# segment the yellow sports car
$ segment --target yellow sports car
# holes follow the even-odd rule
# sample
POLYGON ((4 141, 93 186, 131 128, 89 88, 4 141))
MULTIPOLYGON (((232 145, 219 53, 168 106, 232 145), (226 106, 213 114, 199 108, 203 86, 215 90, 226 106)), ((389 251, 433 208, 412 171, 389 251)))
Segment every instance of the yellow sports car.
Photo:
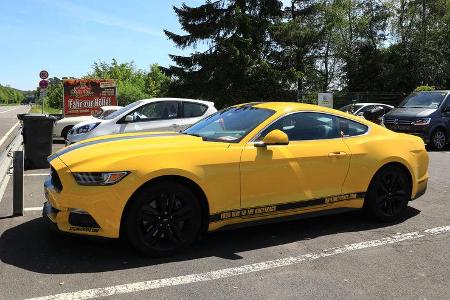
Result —
POLYGON ((418 197, 426 191, 428 176, 428 156, 422 140, 415 136, 397 133, 358 117, 334 110, 312 105, 293 103, 249 103, 228 108, 208 117, 180 133, 138 133, 106 136, 88 140, 69 146, 50 156, 51 174, 44 184, 47 201, 44 206, 43 215, 51 225, 61 231, 114 238, 126 236, 134 247, 147 255, 168 255, 192 243, 201 233, 244 224, 253 224, 296 216, 307 216, 362 208, 380 221, 393 221, 401 215, 410 200, 418 197))

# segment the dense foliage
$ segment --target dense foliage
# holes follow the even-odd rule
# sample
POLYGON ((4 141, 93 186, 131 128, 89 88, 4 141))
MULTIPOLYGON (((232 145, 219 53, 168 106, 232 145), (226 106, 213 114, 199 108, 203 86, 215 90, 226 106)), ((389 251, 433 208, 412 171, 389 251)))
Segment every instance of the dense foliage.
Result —
POLYGON ((23 92, 7 86, 4 86, 0 85, 0 104, 4 104, 19 103, 25 98, 23 92))
POLYGON ((301 98, 306 94, 327 91, 338 91, 342 93, 365 92, 409 93, 418 86, 425 85, 448 89, 450 84, 450 0, 293 0, 286 8, 278 0, 225 0, 215 1, 207 0, 203 5, 192 7, 185 4, 174 8, 184 33, 180 34, 165 31, 166 35, 180 48, 195 48, 194 53, 188 56, 171 55, 174 64, 165 70, 173 78, 171 93, 214 100, 219 106, 241 101, 280 100, 293 100, 301 98), (198 51, 206 45, 206 50, 198 51))
MULTIPOLYGON (((160 69, 158 65, 153 64, 148 72, 136 68, 133 62, 127 63, 118 63, 114 58, 111 63, 103 62, 94 62, 91 72, 87 74, 84 78, 92 78, 115 79, 117 84, 118 100, 119 105, 125 105, 140 99, 165 96, 167 94, 170 80, 160 69)), ((49 79, 49 86, 44 99, 45 105, 49 105, 51 108, 62 109, 63 90, 62 80, 55 77, 49 79)), ((39 99, 39 93, 36 93, 36 98, 39 99)))

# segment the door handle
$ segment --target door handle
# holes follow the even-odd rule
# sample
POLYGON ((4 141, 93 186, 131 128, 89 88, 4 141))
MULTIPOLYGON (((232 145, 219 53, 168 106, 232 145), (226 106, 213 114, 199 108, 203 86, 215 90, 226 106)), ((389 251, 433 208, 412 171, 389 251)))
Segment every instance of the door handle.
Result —
POLYGON ((177 124, 171 124, 171 127, 179 127, 179 125, 177 124))
POLYGON ((347 154, 346 152, 340 151, 335 151, 337 152, 332 152, 327 155, 330 157, 337 157, 346 156, 347 154))

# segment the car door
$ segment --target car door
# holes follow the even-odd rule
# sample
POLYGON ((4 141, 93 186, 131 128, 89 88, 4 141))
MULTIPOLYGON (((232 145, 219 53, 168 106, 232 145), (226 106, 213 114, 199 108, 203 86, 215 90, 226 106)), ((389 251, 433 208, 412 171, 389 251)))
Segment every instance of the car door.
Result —
POLYGON ((179 110, 179 101, 159 101, 145 104, 136 109, 127 115, 131 115, 133 120, 130 122, 122 122, 120 126, 120 133, 146 131, 180 131, 179 121, 180 117, 179 110))
POLYGON ((292 205, 293 208, 300 207, 316 206, 324 203, 324 197, 335 196, 339 195, 349 167, 350 153, 348 148, 342 139, 337 118, 332 115, 313 112, 299 112, 282 117, 260 133, 257 140, 261 139, 269 132, 275 129, 281 130, 289 136, 289 144, 263 147, 255 147, 253 143, 249 143, 244 147, 241 159, 241 202, 242 208, 256 207, 266 205, 281 204, 292 205))
POLYGON ((203 118, 205 113, 208 109, 208 106, 204 104, 200 103, 186 101, 182 101, 181 104, 181 108, 182 112, 181 117, 179 120, 180 130, 184 130, 185 129, 191 125, 197 122, 203 118))
MULTIPOLYGON (((447 128, 447 132, 450 133, 450 96, 448 96, 443 106, 442 107, 442 119, 447 128)), ((447 139, 448 141, 448 136, 447 139)))

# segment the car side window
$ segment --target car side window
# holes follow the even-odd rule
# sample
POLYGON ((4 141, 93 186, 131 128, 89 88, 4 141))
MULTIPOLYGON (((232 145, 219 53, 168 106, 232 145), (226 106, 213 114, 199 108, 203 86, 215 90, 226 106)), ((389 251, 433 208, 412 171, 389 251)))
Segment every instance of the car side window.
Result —
POLYGON ((183 117, 186 118, 199 117, 203 115, 206 111, 207 110, 207 106, 202 104, 189 102, 183 102, 183 117))
POLYGON ((363 107, 358 113, 358 115, 362 116, 364 112, 368 111, 374 108, 376 106, 371 105, 370 105, 363 107))
POLYGON ((144 105, 135 110, 130 114, 133 118, 134 122, 147 121, 160 120, 164 120, 169 119, 178 118, 178 101, 163 101, 161 102, 155 102, 144 105))
POLYGON ((343 118, 339 118, 340 127, 341 133, 341 135, 345 137, 356 136, 364 134, 368 131, 368 126, 362 124, 354 121, 343 118))
POLYGON ((271 131, 277 129, 286 133, 290 141, 311 140, 317 140, 338 138, 341 136, 339 127, 338 118, 332 115, 312 112, 302 112, 300 113, 295 113, 281 118, 272 124, 261 133, 259 139, 261 139, 271 131))

